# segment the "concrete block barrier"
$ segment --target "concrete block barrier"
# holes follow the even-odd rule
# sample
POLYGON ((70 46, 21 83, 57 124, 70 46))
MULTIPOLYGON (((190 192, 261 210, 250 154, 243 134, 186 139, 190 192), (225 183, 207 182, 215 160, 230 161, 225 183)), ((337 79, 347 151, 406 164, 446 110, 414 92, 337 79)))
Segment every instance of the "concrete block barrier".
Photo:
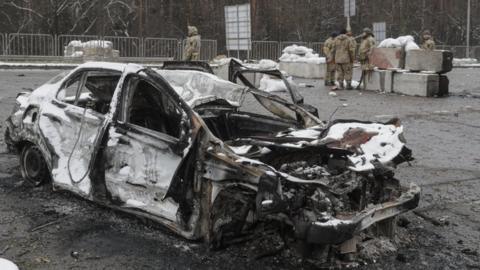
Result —
POLYGON ((411 50, 406 52, 405 69, 413 71, 431 71, 436 73, 443 74, 451 71, 453 67, 453 53, 449 51, 445 51, 437 50, 433 51, 421 50, 411 50))

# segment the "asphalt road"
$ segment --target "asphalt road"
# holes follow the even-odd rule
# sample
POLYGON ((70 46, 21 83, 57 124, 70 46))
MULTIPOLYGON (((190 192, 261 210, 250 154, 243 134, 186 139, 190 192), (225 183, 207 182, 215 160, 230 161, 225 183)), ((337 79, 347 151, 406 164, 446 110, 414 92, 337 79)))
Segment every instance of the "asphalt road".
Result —
MULTIPOLYGON (((311 88, 300 88, 306 102, 319 108, 321 118, 328 119, 337 107, 341 107, 333 117, 364 120, 385 121, 395 116, 402 119, 409 147, 413 149, 416 160, 409 165, 405 164, 398 169, 397 176, 405 185, 412 181, 422 186, 422 199, 419 212, 423 217, 411 213, 404 215, 407 225, 399 229, 399 249, 384 256, 375 263, 362 267, 366 269, 480 269, 479 251, 480 247, 480 141, 480 69, 456 69, 449 74, 451 85, 451 96, 444 98, 426 98, 353 91, 338 91, 335 97, 329 95, 322 81, 296 80, 315 86, 311 88)), ((173 235, 159 227, 81 200, 67 193, 53 192, 44 187, 30 188, 24 185, 19 174, 17 157, 6 153, 2 135, 0 142, 0 256, 14 261, 23 269, 300 269, 309 267, 303 261, 292 261, 286 252, 261 259, 253 259, 259 251, 247 244, 236 246, 220 251, 209 251, 204 244, 186 241, 173 235)), ((10 114, 17 92, 32 90, 61 71, 54 70, 0 70, 0 133, 4 132, 3 120, 10 114)))

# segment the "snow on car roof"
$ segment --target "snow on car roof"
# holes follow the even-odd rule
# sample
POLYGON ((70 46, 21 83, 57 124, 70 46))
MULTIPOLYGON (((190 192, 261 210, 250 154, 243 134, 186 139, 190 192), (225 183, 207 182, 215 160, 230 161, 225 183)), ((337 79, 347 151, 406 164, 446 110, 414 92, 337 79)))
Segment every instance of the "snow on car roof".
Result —
POLYGON ((221 79, 213 74, 209 74, 204 72, 187 70, 154 70, 159 74, 168 82, 179 95, 189 106, 194 107, 203 103, 219 99, 223 99, 233 106, 240 106, 243 100, 243 96, 248 87, 243 86, 221 79))

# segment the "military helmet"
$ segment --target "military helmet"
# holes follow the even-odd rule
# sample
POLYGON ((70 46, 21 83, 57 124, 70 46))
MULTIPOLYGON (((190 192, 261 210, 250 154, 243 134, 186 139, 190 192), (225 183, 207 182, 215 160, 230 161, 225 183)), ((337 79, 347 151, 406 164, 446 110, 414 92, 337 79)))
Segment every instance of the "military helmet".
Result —
POLYGON ((363 32, 368 34, 372 34, 372 30, 371 29, 367 27, 368 28, 364 28, 363 31, 363 32))

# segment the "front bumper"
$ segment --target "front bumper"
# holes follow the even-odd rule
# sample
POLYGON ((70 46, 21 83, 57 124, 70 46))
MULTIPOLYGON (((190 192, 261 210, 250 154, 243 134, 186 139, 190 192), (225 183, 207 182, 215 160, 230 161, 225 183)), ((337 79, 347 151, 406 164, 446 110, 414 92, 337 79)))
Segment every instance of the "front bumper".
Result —
POLYGON ((353 218, 346 220, 334 218, 329 219, 324 222, 307 222, 299 221, 295 223, 295 233, 297 238, 313 244, 340 244, 350 239, 358 233, 366 229, 377 222, 391 218, 400 214, 416 208, 418 206, 420 198, 420 189, 416 184, 411 184, 409 190, 403 194, 396 200, 369 207, 357 214, 353 218))

